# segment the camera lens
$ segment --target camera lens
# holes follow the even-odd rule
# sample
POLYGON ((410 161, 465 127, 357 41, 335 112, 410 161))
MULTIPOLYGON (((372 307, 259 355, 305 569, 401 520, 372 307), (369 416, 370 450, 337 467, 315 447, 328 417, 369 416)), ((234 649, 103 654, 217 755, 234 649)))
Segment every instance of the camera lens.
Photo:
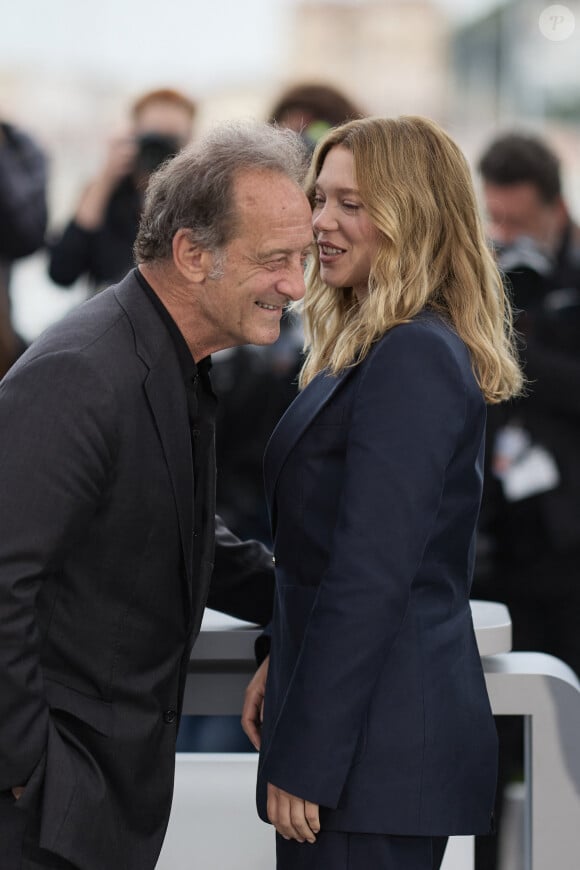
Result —
POLYGON ((174 156, 180 150, 180 144, 177 137, 151 132, 140 135, 137 140, 138 149, 135 164, 135 171, 139 174, 150 174, 162 163, 169 158, 174 156))

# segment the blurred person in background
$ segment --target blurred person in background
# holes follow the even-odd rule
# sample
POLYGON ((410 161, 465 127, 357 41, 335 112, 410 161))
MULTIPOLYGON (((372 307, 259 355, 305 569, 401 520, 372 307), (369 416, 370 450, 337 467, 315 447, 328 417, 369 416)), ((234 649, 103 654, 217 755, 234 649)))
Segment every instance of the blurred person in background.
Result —
POLYGON ((193 123, 196 113, 196 105, 186 94, 165 87, 145 93, 134 102, 130 111, 130 127, 126 134, 115 137, 110 141, 105 161, 97 175, 84 189, 73 217, 66 226, 61 236, 50 243, 49 275, 55 283, 67 287, 84 275, 93 292, 121 278, 134 265, 133 248, 143 204, 144 192, 151 173, 165 160, 176 153, 191 140, 193 123))
POLYGON ((0 122, 0 379, 24 348, 24 341, 15 331, 11 322, 10 289, 10 276, 14 261, 31 254, 43 246, 47 221, 47 203, 46 199, 47 165, 44 153, 32 138, 17 127, 5 122, 0 122))
MULTIPOLYGON (((514 650, 542 651, 559 657, 580 674, 580 229, 572 219, 562 192, 559 158, 539 136, 510 131, 492 141, 478 161, 489 236, 513 302, 517 328, 522 334, 522 358, 529 383, 526 394, 514 401, 489 409, 485 476, 474 597, 506 602, 511 613, 514 650)), ((496 817, 501 828, 504 784, 522 775, 521 721, 500 716, 500 781, 496 817)), ((477 870, 491 870, 497 866, 494 841, 483 840, 476 845, 477 870)))
POLYGON ((580 519, 580 246, 580 230, 572 219, 562 194, 559 159, 544 141, 534 136, 510 132, 491 143, 478 162, 490 237, 513 300, 517 328, 522 334, 522 354, 529 383, 527 394, 516 401, 494 409, 490 412, 488 466, 480 531, 489 543, 490 589, 512 609, 514 648, 545 651, 561 658, 580 674, 580 519))
POLYGON ((363 117, 364 114, 359 106, 339 89, 326 83, 301 83, 290 87, 279 96, 270 113, 270 122, 295 131, 302 136, 310 151, 314 149, 317 142, 330 128, 351 120, 363 117))
MULTIPOLYGON (((252 536, 266 542, 270 541, 269 523, 263 489, 262 460, 265 445, 275 425, 297 393, 297 377, 302 361, 303 334, 298 316, 287 312, 282 321, 280 339, 269 347, 239 347, 215 356, 212 374, 215 387, 220 399, 216 429, 218 470, 217 497, 219 511, 231 528, 243 537, 252 536)), ((296 84, 282 92, 269 112, 269 122, 299 133, 310 153, 319 138, 331 128, 348 120, 363 117, 363 110, 350 98, 333 85, 313 82, 296 84)))

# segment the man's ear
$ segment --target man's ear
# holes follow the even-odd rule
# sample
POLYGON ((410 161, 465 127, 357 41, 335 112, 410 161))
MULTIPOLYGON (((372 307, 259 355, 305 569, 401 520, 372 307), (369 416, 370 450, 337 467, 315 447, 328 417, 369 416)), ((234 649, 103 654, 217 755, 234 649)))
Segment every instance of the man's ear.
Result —
POLYGON ((191 238, 189 230, 185 229, 179 229, 173 238, 172 245, 173 260, 176 268, 189 283, 203 283, 212 272, 213 264, 213 255, 211 251, 203 248, 191 238))

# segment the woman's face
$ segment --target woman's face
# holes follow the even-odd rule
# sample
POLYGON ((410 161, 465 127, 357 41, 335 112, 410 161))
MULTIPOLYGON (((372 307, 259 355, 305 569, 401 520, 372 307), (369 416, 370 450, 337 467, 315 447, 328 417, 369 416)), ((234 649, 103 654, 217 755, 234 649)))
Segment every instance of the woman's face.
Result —
POLYGON ((359 301, 366 296, 371 265, 379 244, 379 233, 369 217, 360 195, 355 177, 353 154, 344 146, 334 146, 326 156, 316 182, 313 212, 313 228, 319 251, 321 279, 331 287, 352 287, 359 301))

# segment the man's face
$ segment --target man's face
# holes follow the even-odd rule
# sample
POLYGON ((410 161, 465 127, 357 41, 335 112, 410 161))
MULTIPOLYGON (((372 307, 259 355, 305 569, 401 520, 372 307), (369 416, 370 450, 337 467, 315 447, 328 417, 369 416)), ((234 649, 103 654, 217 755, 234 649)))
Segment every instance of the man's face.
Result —
POLYGON ((176 139, 182 147, 190 141, 192 134, 192 117, 185 107, 178 104, 160 99, 146 104, 141 110, 135 120, 134 129, 135 135, 158 134, 176 139))
POLYGON ((500 185, 484 182, 483 193, 487 219, 488 236, 499 245, 510 245, 523 236, 533 239, 541 249, 548 253, 552 253, 558 244, 565 220, 565 211, 560 198, 551 203, 544 202, 536 186, 528 182, 509 185, 500 185))
POLYGON ((312 245, 311 211, 305 193, 293 182, 279 172, 250 170, 239 175, 234 184, 234 199, 237 217, 236 235, 223 249, 222 269, 219 277, 208 278, 200 302, 202 315, 222 348, 245 344, 265 345, 273 343, 279 336, 281 318, 285 305, 304 296, 304 265, 312 245))

